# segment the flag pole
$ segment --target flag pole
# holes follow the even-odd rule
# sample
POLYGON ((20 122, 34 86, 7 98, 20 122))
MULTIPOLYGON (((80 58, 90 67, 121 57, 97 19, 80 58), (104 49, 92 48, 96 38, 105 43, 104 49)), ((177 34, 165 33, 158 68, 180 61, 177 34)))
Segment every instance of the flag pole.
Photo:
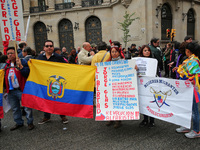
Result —
POLYGON ((14 40, 14 45, 15 49, 16 59, 18 59, 17 46, 16 40, 15 42, 14 40))
POLYGON ((25 41, 27 41, 28 29, 29 29, 30 19, 30 15, 29 15, 27 23, 25 36, 25 41))

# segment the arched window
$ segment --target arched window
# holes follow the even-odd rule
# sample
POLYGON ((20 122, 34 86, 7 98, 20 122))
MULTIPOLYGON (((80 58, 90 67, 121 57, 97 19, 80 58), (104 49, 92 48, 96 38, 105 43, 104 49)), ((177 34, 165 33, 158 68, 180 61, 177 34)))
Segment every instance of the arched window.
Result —
POLYGON ((102 32, 101 23, 100 19, 94 16, 92 16, 88 18, 85 23, 85 29, 86 37, 86 41, 92 44, 93 43, 97 44, 100 41, 102 41, 102 32))
POLYGON ((73 30, 73 26, 70 20, 66 19, 64 19, 60 21, 58 25, 59 33, 59 38, 60 48, 65 47, 66 47, 66 48, 69 54, 74 47, 74 41, 73 30))
POLYGON ((191 36, 194 40, 195 36, 195 21, 194 12, 192 8, 190 9, 189 10, 187 14, 187 36, 191 36))
POLYGON ((36 53, 40 53, 41 50, 42 52, 44 45, 44 43, 47 39, 47 33, 45 24, 41 22, 37 22, 36 24, 35 22, 34 29, 34 33, 35 45, 36 53))
POLYGON ((168 40, 170 39, 166 37, 166 29, 172 29, 172 15, 170 6, 167 4, 163 4, 161 11, 161 39, 164 40, 168 40))

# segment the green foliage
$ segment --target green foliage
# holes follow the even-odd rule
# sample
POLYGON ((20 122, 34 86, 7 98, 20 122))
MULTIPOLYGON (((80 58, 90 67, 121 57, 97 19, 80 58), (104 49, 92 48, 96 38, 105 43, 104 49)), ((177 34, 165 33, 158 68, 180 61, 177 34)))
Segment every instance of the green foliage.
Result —
POLYGON ((123 32, 123 36, 122 39, 125 44, 125 49, 127 45, 127 43, 129 42, 128 38, 132 35, 129 35, 129 30, 130 32, 129 27, 132 23, 134 21, 137 19, 139 19, 139 17, 133 18, 132 18, 135 14, 135 12, 131 14, 128 14, 126 10, 124 17, 123 15, 124 19, 124 21, 122 22, 117 22, 120 24, 120 28, 123 32))

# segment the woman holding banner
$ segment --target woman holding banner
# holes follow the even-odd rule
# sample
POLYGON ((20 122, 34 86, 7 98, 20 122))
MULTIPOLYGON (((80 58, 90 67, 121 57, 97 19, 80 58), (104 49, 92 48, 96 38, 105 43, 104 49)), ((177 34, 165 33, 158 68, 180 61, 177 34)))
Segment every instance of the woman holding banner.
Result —
MULTIPOLYGON (((180 75, 181 78, 187 77, 194 85, 194 90, 193 103, 192 110, 193 116, 192 114, 193 122, 193 130, 188 129, 184 127, 177 128, 176 131, 179 133, 185 133, 185 136, 188 138, 196 138, 200 137, 199 126, 199 117, 198 104, 200 96, 200 87, 199 83, 200 71, 200 65, 199 67, 200 62, 198 57, 199 53, 200 46, 196 44, 192 43, 190 43, 186 45, 186 49, 185 52, 188 59, 187 59, 180 65, 179 66, 177 71, 180 75)), ((178 68, 174 68, 175 71, 178 68)))
MULTIPOLYGON (((111 46, 110 57, 107 61, 117 61, 124 58, 122 55, 122 52, 120 47, 120 43, 116 41, 112 43, 114 43, 114 46, 111 46)), ((109 121, 105 124, 108 126, 112 125, 114 122, 114 128, 119 128, 121 125, 121 121, 109 121)))
MULTIPOLYGON (((153 58, 152 55, 152 53, 150 47, 147 45, 143 45, 140 51, 139 52, 139 57, 142 57, 153 58)), ((147 127, 151 128, 155 126, 154 119, 153 117, 149 117, 150 119, 150 123, 148 120, 148 116, 147 115, 143 115, 144 117, 143 121, 139 124, 140 127, 149 126, 147 127)))

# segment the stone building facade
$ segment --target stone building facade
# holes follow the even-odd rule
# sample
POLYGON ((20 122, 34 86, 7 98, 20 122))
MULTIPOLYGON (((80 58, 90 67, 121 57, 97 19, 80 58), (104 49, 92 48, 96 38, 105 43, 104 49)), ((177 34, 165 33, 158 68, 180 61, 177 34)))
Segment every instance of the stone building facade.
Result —
POLYGON ((170 41, 166 36, 166 29, 171 28, 176 29, 176 36, 173 40, 182 42, 186 35, 192 35, 197 42, 200 38, 200 33, 198 32, 200 29, 200 0, 23 0, 24 16, 24 27, 25 27, 30 14, 30 22, 27 41, 28 45, 38 52, 42 50, 44 40, 49 39, 53 40, 56 48, 65 46, 70 53, 71 48, 81 46, 83 42, 87 41, 91 43, 96 43, 101 40, 109 43, 109 40, 117 40, 124 44, 122 40, 123 33, 119 28, 118 22, 122 22, 124 19, 123 17, 126 11, 130 14, 135 12, 134 18, 135 16, 141 18, 134 21, 129 28, 131 37, 128 45, 134 43, 138 46, 149 43, 152 37, 156 37, 160 39, 162 46, 170 41))

